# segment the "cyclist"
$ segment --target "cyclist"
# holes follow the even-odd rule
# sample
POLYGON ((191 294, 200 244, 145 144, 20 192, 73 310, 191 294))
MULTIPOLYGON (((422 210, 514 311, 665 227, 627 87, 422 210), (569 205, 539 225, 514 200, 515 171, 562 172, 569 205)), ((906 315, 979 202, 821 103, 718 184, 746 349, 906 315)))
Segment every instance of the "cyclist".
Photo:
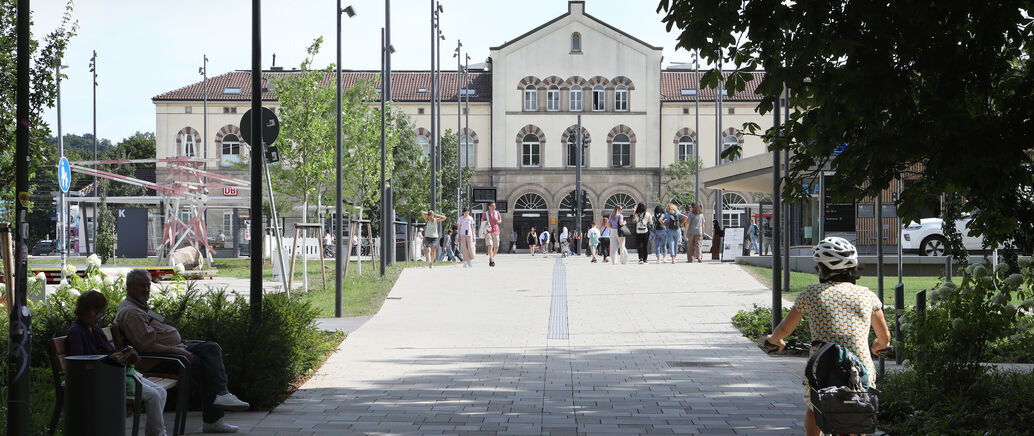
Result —
MULTIPOLYGON (((828 237, 814 247, 813 258, 816 262, 820 283, 808 286, 796 299, 795 304, 786 317, 766 340, 782 349, 787 345, 782 339, 791 334, 804 316, 808 317, 811 330, 811 338, 837 344, 849 350, 859 358, 870 375, 870 384, 874 387, 876 374, 870 353, 879 355, 889 347, 890 334, 879 299, 872 291, 865 287, 854 285, 859 276, 857 272, 857 250, 849 241, 838 237, 828 237), (870 348, 867 343, 870 327, 875 331, 876 339, 870 348)), ((805 380, 806 432, 807 436, 817 436, 821 434, 811 407, 808 386, 805 380)))

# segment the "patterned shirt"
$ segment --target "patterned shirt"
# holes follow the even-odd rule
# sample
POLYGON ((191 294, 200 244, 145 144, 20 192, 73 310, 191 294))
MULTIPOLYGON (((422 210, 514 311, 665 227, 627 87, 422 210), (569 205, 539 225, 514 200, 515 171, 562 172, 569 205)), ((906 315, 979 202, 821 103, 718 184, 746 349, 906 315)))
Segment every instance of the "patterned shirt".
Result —
POLYGON ((808 317, 812 340, 821 340, 838 344, 845 347, 856 355, 864 365, 868 372, 870 381, 875 380, 876 373, 870 353, 868 342, 872 314, 883 308, 878 297, 868 288, 845 282, 811 284, 797 297, 793 307, 808 317))

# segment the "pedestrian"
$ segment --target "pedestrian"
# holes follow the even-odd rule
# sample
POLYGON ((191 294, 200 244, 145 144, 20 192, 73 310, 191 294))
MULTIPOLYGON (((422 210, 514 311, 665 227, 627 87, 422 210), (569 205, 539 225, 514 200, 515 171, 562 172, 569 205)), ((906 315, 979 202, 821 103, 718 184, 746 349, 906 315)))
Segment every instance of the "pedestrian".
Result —
POLYGON ((658 204, 653 211, 654 221, 654 230, 653 235, 654 241, 655 263, 660 264, 662 259, 670 253, 667 252, 668 246, 667 242, 668 236, 668 221, 664 216, 664 209, 658 204))
POLYGON ((570 234, 569 233, 567 227, 563 227, 559 239, 560 250, 562 257, 566 258, 569 253, 570 234))
POLYGON ((721 260, 723 246, 724 232, 720 222, 715 218, 713 221, 713 234, 711 252, 712 256, 712 260, 721 260))
POLYGON ((760 256, 760 250, 758 244, 758 227, 754 218, 752 218, 748 231, 749 244, 748 249, 748 255, 751 255, 752 252, 757 252, 760 256))
POLYGON ((764 255, 770 255, 773 238, 773 229, 771 223, 771 217, 765 217, 763 226, 762 227, 762 247, 764 251, 764 255))
POLYGON ((433 264, 436 258, 436 252, 439 241, 439 237, 441 237, 441 222, 447 218, 443 215, 438 214, 431 210, 422 212, 422 217, 426 222, 424 233, 424 245, 427 256, 428 267, 433 269, 433 264))
POLYGON ((459 237, 458 224, 451 225, 451 234, 450 241, 451 249, 455 256, 456 260, 463 261, 462 254, 459 245, 459 237))
POLYGON ((423 250, 424 244, 424 229, 418 229, 416 233, 414 248, 416 254, 414 257, 419 260, 425 259, 423 250))
POLYGON ((551 253, 555 253, 559 251, 557 249, 558 233, 555 227, 549 233, 551 238, 549 242, 549 249, 551 253))
POLYGON ((458 225, 459 243, 462 254, 463 268, 471 267, 475 255, 474 236, 474 219, 470 215, 469 207, 464 207, 458 225))
POLYGON ((447 256, 450 262, 455 262, 456 260, 455 254, 453 249, 454 245, 453 241, 455 236, 454 230, 450 228, 444 237, 440 238, 440 247, 441 251, 436 261, 440 262, 447 256))
POLYGON ((541 247, 544 254, 549 252, 551 240, 551 233, 547 230, 543 230, 543 232, 538 235, 539 241, 539 246, 541 247))
POLYGON ((569 245, 570 245, 569 249, 569 253, 573 255, 573 254, 577 253, 578 242, 581 238, 580 232, 576 231, 572 231, 571 233, 569 245))
POLYGON ((610 253, 611 233, 611 229, 608 218, 604 217, 599 227, 600 229, 600 246, 599 248, 603 258, 603 263, 607 263, 610 253))
MULTIPOLYGON (((334 253, 334 238, 331 232, 327 231, 324 236, 324 257, 327 257, 328 253, 334 253)), ((337 256, 336 255, 331 256, 337 256)))
POLYGON ((591 263, 597 263, 597 251, 598 245, 600 241, 600 232, 596 224, 593 222, 591 227, 587 233, 588 241, 588 248, 592 258, 591 263))
POLYGON ((516 231, 512 229, 510 236, 510 240, 509 253, 512 254, 516 253, 517 245, 517 238, 518 236, 516 231))
POLYGON ((526 237, 526 241, 529 247, 530 252, 533 257, 539 242, 539 236, 536 231, 535 227, 532 227, 526 237))
POLYGON ((645 264, 648 260, 648 246, 651 233, 651 229, 654 224, 652 215, 647 212, 645 204, 641 202, 637 204, 633 217, 634 225, 635 229, 634 233, 635 241, 639 264, 645 264))
MULTIPOLYGON (((782 339, 791 334, 804 317, 808 318, 812 339, 836 344, 850 351, 861 361, 867 372, 868 387, 875 388, 876 373, 871 355, 884 353, 890 344, 890 334, 880 299, 868 288, 856 285, 856 280, 861 277, 857 274, 857 250, 849 241, 838 237, 828 237, 813 248, 813 259, 817 265, 819 283, 807 286, 796 298, 792 309, 766 340, 781 350, 787 345, 782 339), (877 337, 869 347, 870 327, 877 337)), ((804 381, 806 410, 805 425, 807 435, 817 435, 821 433, 816 423, 807 380, 804 381)))
POLYGON ((701 240, 703 232, 703 212, 699 203, 694 202, 691 207, 691 212, 686 222, 686 232, 688 239, 686 243, 686 249, 687 259, 691 264, 695 259, 699 264, 702 260, 701 246, 702 242, 701 240))
POLYGON ((670 255, 672 264, 676 263, 677 250, 678 242, 681 238, 681 227, 686 223, 686 217, 682 214, 674 203, 669 203, 665 216, 668 223, 668 237, 667 242, 668 246, 667 250, 670 255))
POLYGON ((620 205, 615 207, 609 221, 610 226, 612 231, 611 236, 610 254, 612 259, 612 264, 616 264, 619 256, 622 264, 627 264, 628 260, 628 253, 625 244, 625 238, 631 234, 628 231, 627 224, 623 214, 623 209, 620 205))
POLYGON ((484 225, 488 225, 485 235, 486 248, 489 258, 489 266, 494 268, 495 264, 494 259, 500 247, 500 230, 499 225, 502 220, 501 214, 497 211, 495 202, 488 203, 488 209, 484 215, 484 225))

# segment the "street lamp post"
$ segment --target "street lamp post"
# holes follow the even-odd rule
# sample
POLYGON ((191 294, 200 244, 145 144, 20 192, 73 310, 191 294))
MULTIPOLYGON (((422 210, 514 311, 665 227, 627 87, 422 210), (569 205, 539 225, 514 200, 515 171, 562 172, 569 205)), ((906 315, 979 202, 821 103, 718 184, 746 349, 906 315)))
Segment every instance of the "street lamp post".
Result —
MULTIPOLYGON (((203 65, 199 68, 199 72, 203 77, 203 129, 201 145, 203 149, 203 169, 207 172, 208 168, 207 147, 207 126, 208 104, 207 69, 207 55, 203 53, 203 65)), ((202 225, 207 234, 207 208, 204 208, 205 212, 201 218, 202 225)), ((207 186, 207 175, 203 179, 203 183, 207 186)), ((204 200, 207 204, 208 195, 203 195, 204 200)))
MULTIPOLYGON (((97 55, 95 49, 90 60, 90 72, 92 72, 93 82, 93 101, 92 105, 93 121, 93 159, 96 163, 98 159, 96 124, 96 92, 97 84, 96 61, 97 55)), ((93 202, 93 237, 96 238, 97 230, 97 220, 98 216, 97 201, 93 202)), ((87 231, 86 246, 87 244, 87 253, 91 254, 96 251, 96 246, 95 239, 92 245, 89 231, 87 231)), ((93 175, 93 193, 95 197, 99 196, 99 192, 96 175, 93 175)), ((97 166, 94 162, 94 172, 96 173, 97 166)), ((86 229, 90 229, 89 224, 86 229)))
POLYGON ((442 155, 443 150, 442 137, 443 125, 441 119, 442 110, 441 105, 443 94, 441 88, 441 61, 440 57, 441 47, 441 42, 446 39, 440 28, 440 17, 437 29, 439 40, 437 44, 435 53, 437 73, 440 91, 436 94, 437 98, 436 105, 436 124, 438 128, 436 139, 437 144, 435 158, 435 166, 436 170, 433 182, 435 189, 435 204, 440 200, 441 194, 439 186, 441 182, 439 175, 443 168, 442 155))
POLYGON ((695 136, 693 139, 694 147, 694 156, 695 164, 694 172, 695 176, 694 189, 694 201, 699 203, 699 169, 700 171, 699 155, 700 129, 699 124, 700 120, 699 99, 699 50, 692 53, 692 57, 694 65, 695 89, 694 95, 695 105, 695 128, 694 132, 695 136))
POLYGON ((345 255, 342 243, 343 219, 343 181, 342 176, 343 155, 342 132, 342 104, 341 41, 341 13, 347 14, 349 18, 353 17, 357 14, 352 6, 341 9, 341 0, 337 0, 336 8, 337 12, 336 83, 336 187, 335 241, 336 256, 335 261, 335 317, 342 317, 343 268, 345 255))
MULTIPOLYGON (((464 77, 464 102, 465 100, 464 116, 465 120, 464 135, 467 139, 467 146, 471 140, 469 125, 469 100, 470 96, 469 79, 469 62, 470 58, 469 53, 465 56, 464 77)), ((462 166, 458 167, 457 182, 457 209, 461 214, 462 209, 461 202, 463 188, 462 179, 462 166)), ((473 167, 472 159, 473 149, 467 150, 467 162, 473 167)))
POLYGON ((382 64, 381 124, 381 178, 380 182, 381 192, 381 236, 379 270, 382 277, 386 274, 387 257, 393 252, 389 248, 389 243, 394 244, 394 235, 393 226, 394 218, 391 195, 391 189, 387 187, 386 178, 386 141, 385 130, 387 103, 391 98, 391 54, 395 52, 393 47, 390 43, 390 0, 385 0, 385 27, 382 31, 382 44, 381 48, 382 64))
MULTIPOLYGON (((456 160, 457 176, 458 182, 462 180, 461 177, 462 166, 461 159, 461 151, 464 146, 462 139, 463 132, 462 125, 461 90, 462 92, 460 76, 462 74, 461 55, 462 42, 457 38, 457 47, 453 55, 457 60, 457 80, 456 87, 457 91, 456 95, 457 105, 457 156, 456 160)), ((456 214, 458 223, 461 214, 460 197, 460 184, 459 182, 456 189, 456 214)))
MULTIPOLYGON (((67 278, 64 269, 67 263, 68 232, 67 225, 67 192, 61 190, 58 214, 59 218, 59 233, 57 238, 61 252, 61 275, 62 279, 67 278)), ((61 60, 58 58, 55 68, 56 85, 57 97, 56 101, 57 119, 57 131, 59 151, 59 157, 64 157, 64 148, 62 128, 61 107, 61 69, 68 67, 61 64, 61 60)))
POLYGON ((435 50, 438 43, 438 15, 442 8, 440 4, 435 0, 431 0, 431 40, 430 55, 431 61, 429 103, 430 101, 430 129, 431 137, 429 142, 428 157, 428 161, 430 164, 430 203, 432 211, 436 209, 437 185, 435 181, 437 172, 436 165, 436 152, 438 140, 436 120, 436 96, 439 87, 437 83, 436 69, 435 50))

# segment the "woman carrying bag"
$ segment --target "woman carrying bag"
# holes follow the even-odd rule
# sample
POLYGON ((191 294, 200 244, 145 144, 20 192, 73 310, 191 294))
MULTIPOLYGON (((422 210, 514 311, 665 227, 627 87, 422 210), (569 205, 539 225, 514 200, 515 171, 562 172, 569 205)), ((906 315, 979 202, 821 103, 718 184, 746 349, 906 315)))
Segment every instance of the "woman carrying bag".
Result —
POLYGON ((611 229, 611 236, 610 253, 612 260, 612 264, 617 264, 617 255, 620 255, 622 265, 628 263, 628 253, 625 244, 625 237, 632 235, 622 214, 623 210, 622 206, 616 206, 608 222, 611 229))
POLYGON ((654 225, 651 214, 647 213, 646 207, 644 203, 638 203, 633 216, 635 231, 635 241, 639 264, 645 264, 648 260, 648 247, 651 231, 654 225))

